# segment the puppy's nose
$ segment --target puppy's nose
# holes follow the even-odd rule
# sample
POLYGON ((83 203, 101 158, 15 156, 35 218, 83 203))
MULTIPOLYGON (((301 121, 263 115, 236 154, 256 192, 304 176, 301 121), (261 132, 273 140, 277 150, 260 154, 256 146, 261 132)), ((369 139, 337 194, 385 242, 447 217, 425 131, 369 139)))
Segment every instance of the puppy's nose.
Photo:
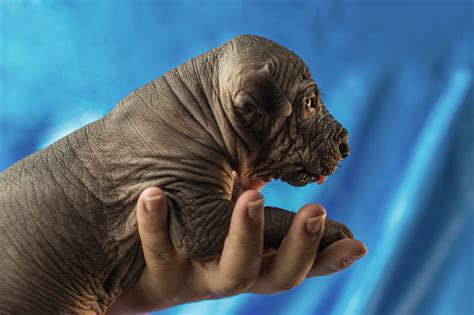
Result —
POLYGON ((339 144, 339 148, 342 158, 346 158, 350 153, 350 148, 346 141, 344 143, 339 144))
POLYGON ((342 157, 342 158, 346 158, 350 153, 350 148, 348 142, 348 133, 346 129, 344 127, 338 137, 339 146, 339 150, 342 157))

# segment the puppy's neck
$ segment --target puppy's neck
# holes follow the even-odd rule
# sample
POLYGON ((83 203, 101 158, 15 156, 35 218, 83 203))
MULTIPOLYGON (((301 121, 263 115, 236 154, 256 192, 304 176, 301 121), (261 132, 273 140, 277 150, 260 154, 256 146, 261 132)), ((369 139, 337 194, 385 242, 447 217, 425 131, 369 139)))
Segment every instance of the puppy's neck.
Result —
POLYGON ((162 77, 175 89, 179 88, 180 100, 181 105, 186 106, 196 122, 208 133, 209 146, 215 148, 225 156, 230 166, 241 176, 249 175, 249 162, 252 151, 257 148, 253 137, 249 134, 249 130, 239 118, 233 107, 230 96, 231 91, 224 90, 219 78, 223 70, 219 60, 220 50, 216 49, 193 59, 169 72, 162 77))

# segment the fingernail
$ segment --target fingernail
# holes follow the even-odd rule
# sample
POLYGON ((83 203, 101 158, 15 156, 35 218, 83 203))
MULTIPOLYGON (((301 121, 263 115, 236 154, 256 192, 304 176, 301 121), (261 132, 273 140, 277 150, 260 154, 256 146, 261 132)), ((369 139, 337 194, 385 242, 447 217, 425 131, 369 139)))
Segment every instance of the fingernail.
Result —
POLYGON ((325 215, 320 215, 320 216, 311 218, 307 220, 306 225, 306 231, 310 234, 316 234, 321 230, 325 215))
POLYGON ((162 196, 160 195, 156 195, 158 196, 149 197, 145 196, 144 199, 145 207, 148 212, 154 212, 159 210, 161 205, 162 200, 162 196))
POLYGON ((257 222, 259 219, 261 215, 261 209, 263 208, 264 200, 262 199, 260 199, 255 201, 247 203, 248 213, 249 219, 255 222, 257 222))

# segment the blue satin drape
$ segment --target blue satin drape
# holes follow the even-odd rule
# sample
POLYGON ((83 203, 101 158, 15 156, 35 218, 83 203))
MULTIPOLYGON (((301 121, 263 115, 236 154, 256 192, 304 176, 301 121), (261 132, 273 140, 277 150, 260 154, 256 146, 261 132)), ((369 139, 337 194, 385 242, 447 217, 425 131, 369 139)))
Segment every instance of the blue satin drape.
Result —
POLYGON ((325 185, 296 188, 274 181, 263 190, 267 204, 296 210, 307 203, 317 202, 327 207, 329 216, 348 224, 358 238, 366 242, 370 254, 346 271, 327 277, 308 280, 294 290, 274 296, 243 295, 222 300, 189 304, 167 310, 162 314, 440 314, 474 314, 474 142, 473 33, 474 7, 472 1, 392 1, 384 3, 347 1, 324 2, 301 1, 183 1, 16 1, 2 0, 0 7, 0 170, 73 130, 103 115, 131 91, 185 61, 220 44, 238 34, 251 33, 269 37, 293 50, 305 60, 322 90, 330 111, 349 130, 352 154, 325 185))

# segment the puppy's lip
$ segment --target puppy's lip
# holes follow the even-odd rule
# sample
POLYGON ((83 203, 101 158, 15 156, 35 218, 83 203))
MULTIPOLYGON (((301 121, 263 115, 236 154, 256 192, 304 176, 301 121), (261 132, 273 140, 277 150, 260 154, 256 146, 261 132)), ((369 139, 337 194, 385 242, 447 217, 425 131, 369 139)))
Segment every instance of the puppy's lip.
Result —
POLYGON ((328 176, 320 175, 318 180, 317 183, 319 185, 323 184, 326 180, 328 176))
POLYGON ((290 184, 294 186, 303 186, 313 182, 317 182, 320 178, 320 175, 312 172, 307 169, 304 165, 299 165, 302 167, 292 172, 286 173, 279 177, 277 178, 279 179, 290 184))
POLYGON ((319 185, 321 185, 327 180, 328 176, 329 175, 322 175, 311 172, 306 166, 304 167, 307 172, 317 177, 317 179, 316 183, 319 185))
POLYGON ((273 178, 273 176, 269 175, 265 176, 264 176, 260 178, 261 180, 267 183, 270 182, 273 178))

